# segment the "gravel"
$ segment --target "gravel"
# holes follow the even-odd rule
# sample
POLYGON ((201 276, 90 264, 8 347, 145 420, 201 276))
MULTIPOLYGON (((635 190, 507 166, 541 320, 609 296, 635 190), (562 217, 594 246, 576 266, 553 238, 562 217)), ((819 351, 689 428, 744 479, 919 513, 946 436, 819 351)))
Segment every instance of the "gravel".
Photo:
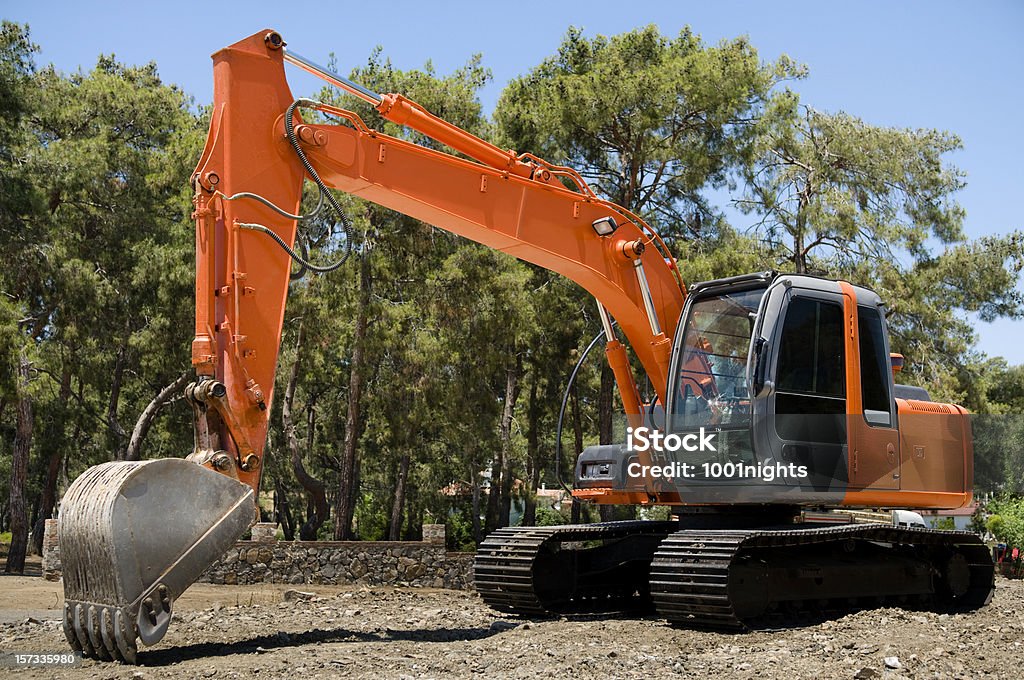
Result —
MULTIPOLYGON (((720 634, 673 628, 657 618, 617 619, 583 618, 531 621, 501 615, 487 608, 473 593, 424 589, 314 587, 285 599, 283 589, 248 590, 206 585, 181 603, 168 635, 159 645, 139 651, 140 667, 85 661, 80 668, 18 670, 23 678, 302 678, 531 678, 539 676, 578 678, 726 677, 731 678, 1018 678, 1024 665, 1024 582, 999 579, 993 603, 974 613, 949 615, 889 608, 855 613, 836 620, 800 628, 739 634, 720 634)), ((0 596, 0 651, 63 651, 66 647, 54 607, 46 618, 21 616, 6 596, 0 596)), ((2 579, 0 589, 18 584, 16 579, 2 579)))

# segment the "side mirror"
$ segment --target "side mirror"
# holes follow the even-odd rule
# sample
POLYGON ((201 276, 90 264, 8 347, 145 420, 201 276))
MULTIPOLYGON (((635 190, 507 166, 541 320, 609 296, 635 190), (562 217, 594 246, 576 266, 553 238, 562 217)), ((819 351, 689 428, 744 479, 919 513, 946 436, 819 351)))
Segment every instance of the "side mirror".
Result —
POLYGON ((754 373, 752 383, 752 397, 760 397, 766 386, 767 359, 768 353, 766 350, 768 342, 764 337, 758 337, 755 342, 754 353, 754 373))

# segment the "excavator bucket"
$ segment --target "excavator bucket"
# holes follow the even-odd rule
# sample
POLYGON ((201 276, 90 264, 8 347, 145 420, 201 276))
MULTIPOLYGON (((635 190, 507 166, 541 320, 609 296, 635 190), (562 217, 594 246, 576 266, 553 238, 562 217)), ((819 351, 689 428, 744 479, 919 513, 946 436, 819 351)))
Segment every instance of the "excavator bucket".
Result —
POLYGON ((92 467, 75 480, 64 497, 60 513, 59 534, 65 595, 64 630, 71 647, 87 656, 136 663, 137 639, 150 646, 163 638, 171 619, 172 602, 244 533, 255 518, 254 490, 231 478, 182 459, 161 459, 141 462, 113 462, 92 467))

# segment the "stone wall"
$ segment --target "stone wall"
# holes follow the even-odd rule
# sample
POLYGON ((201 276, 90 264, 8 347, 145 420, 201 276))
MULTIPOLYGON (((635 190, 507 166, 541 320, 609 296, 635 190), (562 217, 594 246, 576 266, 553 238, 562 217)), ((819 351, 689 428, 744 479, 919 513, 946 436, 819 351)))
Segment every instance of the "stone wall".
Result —
POLYGON ((473 555, 465 553, 447 553, 443 544, 420 542, 280 542, 273 543, 244 541, 239 543, 204 573, 200 580, 217 584, 281 583, 286 584, 347 584, 384 585, 462 589, 471 589, 473 555))
MULTIPOLYGON (((243 585, 261 583, 300 584, 353 584, 427 587, 469 590, 473 588, 473 553, 446 553, 444 525, 423 525, 424 541, 374 542, 361 541, 345 542, 278 542, 275 537, 276 524, 256 524, 251 533, 256 540, 240 541, 200 576, 199 582, 243 585)), ((56 520, 48 520, 45 528, 43 558, 43 577, 49 580, 59 580, 61 569, 56 520)))

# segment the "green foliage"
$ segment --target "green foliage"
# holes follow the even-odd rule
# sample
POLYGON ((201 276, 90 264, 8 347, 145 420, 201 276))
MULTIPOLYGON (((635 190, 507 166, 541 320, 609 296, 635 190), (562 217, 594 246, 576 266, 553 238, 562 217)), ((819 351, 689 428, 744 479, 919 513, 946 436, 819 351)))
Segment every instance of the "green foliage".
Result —
MULTIPOLYGON (((0 255, 9 263, 15 262, 9 257, 15 254, 7 244, 15 243, 26 228, 26 218, 36 206, 37 194, 33 186, 22 147, 27 134, 21 124, 24 117, 31 113, 31 83, 35 70, 34 55, 38 48, 30 42, 28 28, 5 20, 0 25, 0 255)), ((8 293, 0 297, 0 398, 12 398, 15 394, 15 366, 21 342, 18 323, 24 316, 24 310, 18 299, 8 293)), ((0 275, 3 291, 7 292, 5 281, 6 276, 0 275)))
POLYGON ((991 513, 985 522, 985 526, 998 542, 1017 547, 1024 547, 1024 498, 1007 495, 996 498, 989 502, 986 510, 991 513))
MULTIPOLYGON (((316 540, 325 541, 329 541, 333 539, 334 533, 334 522, 329 518, 320 528, 317 533, 316 540)), ((298 540, 298 536, 296 534, 296 540, 298 540)))
POLYGON ((671 519, 671 509, 667 506, 649 506, 642 508, 640 515, 642 519, 654 521, 667 521, 671 519))
MULTIPOLYGON (((188 367, 191 303, 194 260, 187 177, 202 145, 202 120, 195 116, 184 93, 161 82, 154 64, 135 68, 101 56, 92 72, 65 75, 51 67, 37 68, 27 30, 5 21, 0 32, 0 102, 0 258, 17 265, 0 269, 0 404, 11 404, 13 357, 24 351, 32 364, 30 390, 35 418, 28 480, 29 508, 36 507, 51 458, 55 457, 63 485, 89 465, 109 460, 123 450, 134 421, 154 394, 188 367)), ((182 408, 153 428, 148 455, 180 456, 190 449, 190 417, 182 408)), ((0 410, 0 427, 7 447, 13 439, 14 409, 0 410)))
POLYGON ((376 503, 370 494, 363 493, 360 497, 356 510, 356 520, 358 528, 358 536, 363 540, 384 540, 388 537, 386 533, 388 518, 376 503))
POLYGON ((986 515, 982 505, 979 504, 971 516, 970 521, 968 526, 968 530, 979 535, 983 535, 987 531, 986 522, 986 515))
POLYGON ((972 416, 975 468, 975 488, 981 491, 1019 495, 1024 494, 1024 366, 1010 366, 1003 358, 983 359, 978 358, 959 376, 970 389, 974 409, 980 413, 972 416))
POLYGON ((943 517, 935 520, 932 526, 933 529, 950 531, 956 529, 955 520, 951 517, 943 517))
POLYGON ((654 25, 613 36, 587 39, 579 28, 570 28, 556 54, 507 86, 494 113, 503 141, 579 171, 598 193, 640 214, 668 238, 692 239, 714 234, 720 213, 701 193, 707 186, 724 187, 736 165, 749 157, 758 128, 790 99, 789 94, 771 95, 772 88, 784 80, 802 77, 804 69, 784 56, 774 63, 763 63, 745 37, 708 46, 687 27, 674 38, 665 38, 654 25))
POLYGON ((571 518, 569 513, 566 509, 558 510, 551 508, 542 506, 537 508, 536 526, 555 526, 569 524, 571 523, 571 518))
POLYGON ((449 514, 446 521, 446 542, 449 550, 464 552, 470 552, 475 550, 476 544, 473 534, 473 525, 471 515, 471 510, 461 509, 449 514))
MULTIPOLYGON (((82 433, 68 453, 77 457, 69 468, 76 471, 117 454, 124 446, 134 418, 158 388, 174 379, 188 364, 190 306, 180 302, 192 298, 192 229, 187 216, 188 186, 183 180, 201 146, 201 130, 181 90, 161 84, 155 66, 128 67, 102 56, 93 71, 65 76, 48 67, 37 74, 33 93, 32 144, 27 152, 37 190, 46 198, 46 209, 34 215, 29 224, 44 237, 34 242, 14 243, 26 265, 6 286, 28 310, 27 340, 43 347, 39 370, 55 383, 56 399, 44 405, 51 425, 42 439, 47 446, 68 446, 66 427, 77 427, 82 433)), ((184 447, 176 447, 162 455, 181 455, 184 447)))
POLYGON ((18 326, 18 322, 21 317, 18 306, 6 298, 0 298, 0 397, 12 398, 16 393, 16 370, 18 351, 21 345, 21 336, 18 326))
POLYGON ((985 529, 1000 541, 1006 541, 1003 537, 1005 533, 1006 522, 999 514, 992 514, 985 520, 985 529))
POLYGON ((974 441, 975 465, 975 487, 983 491, 1016 494, 1024 493, 1024 429, 1024 415, 1020 411, 1009 414, 993 414, 977 415, 972 417, 972 429, 974 441))
POLYGON ((771 246, 782 251, 794 270, 852 271, 866 263, 891 259, 896 248, 903 248, 918 260, 928 255, 927 240, 931 236, 946 244, 961 239, 964 212, 949 196, 963 186, 963 175, 957 168, 943 165, 943 156, 962 147, 956 135, 934 130, 907 130, 872 126, 844 112, 829 114, 805 106, 802 114, 777 119, 757 141, 755 161, 746 170, 746 197, 738 202, 740 208, 761 215, 760 229, 771 246))
POLYGON ((18 147, 24 135, 21 125, 22 119, 32 111, 29 99, 31 84, 35 69, 34 56, 38 48, 31 43, 27 27, 4 20, 0 24, 0 221, 0 233, 8 238, 13 236, 13 229, 18 219, 30 206, 32 189, 30 179, 25 172, 24 159, 18 152, 18 147))
POLYGON ((1015 547, 1024 547, 1024 498, 1006 495, 998 498, 989 503, 987 510, 992 513, 986 523, 986 527, 995 537, 999 541, 1015 547))
POLYGON ((934 397, 960 402, 973 409, 983 408, 984 401, 973 367, 978 358, 973 350, 975 335, 965 313, 976 313, 983 321, 1002 316, 1018 318, 1024 313, 1024 297, 1016 287, 1024 261, 1024 232, 967 241, 963 233, 964 209, 955 201, 955 193, 964 186, 964 174, 945 159, 963 146, 953 133, 928 129, 902 129, 874 126, 844 112, 828 113, 807 107, 773 119, 759 137, 753 162, 744 167, 745 194, 735 202, 744 212, 757 216, 756 229, 772 267, 845 279, 874 288, 886 302, 893 351, 904 353, 908 361, 902 378, 929 387, 934 397))
POLYGON ((0 24, 0 103, 2 115, 0 122, 7 136, 12 134, 11 129, 17 124, 19 116, 24 112, 23 89, 28 85, 28 81, 35 70, 34 54, 38 51, 38 47, 31 42, 28 27, 4 19, 0 24))

